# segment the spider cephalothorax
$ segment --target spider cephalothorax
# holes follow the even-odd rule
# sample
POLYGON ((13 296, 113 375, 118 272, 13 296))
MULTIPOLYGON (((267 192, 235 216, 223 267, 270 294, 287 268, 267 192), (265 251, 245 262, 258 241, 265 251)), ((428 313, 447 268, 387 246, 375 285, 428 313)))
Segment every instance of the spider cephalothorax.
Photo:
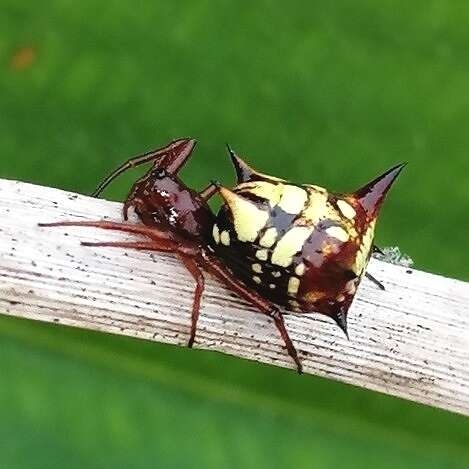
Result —
POLYGON ((213 229, 213 244, 216 253, 244 283, 272 301, 299 313, 316 312, 331 316, 346 333, 346 316, 372 251, 375 224, 381 204, 388 190, 404 165, 396 166, 359 190, 348 194, 332 193, 321 187, 313 185, 298 185, 256 172, 235 154, 230 152, 238 177, 238 184, 232 189, 220 186, 219 191, 225 202, 219 213, 213 229))
POLYGON ((129 223, 101 221, 73 221, 49 223, 40 226, 85 226, 138 234, 142 240, 90 243, 81 243, 93 247, 105 246, 175 253, 196 281, 189 346, 194 343, 204 281, 203 269, 214 275, 228 287, 250 303, 260 312, 271 317, 299 371, 303 371, 301 361, 285 327, 283 316, 276 304, 286 306, 297 313, 318 312, 331 316, 346 333, 346 315, 371 253, 375 222, 382 202, 389 188, 401 170, 402 165, 393 168, 361 189, 350 194, 334 194, 314 185, 298 185, 256 172, 230 151, 239 182, 232 190, 214 183, 199 192, 188 187, 178 178, 178 173, 191 154, 195 144, 194 139, 178 139, 161 148, 130 159, 109 175, 98 187, 93 195, 98 195, 113 179, 126 170, 144 163, 153 162, 150 170, 133 185, 123 207, 123 219, 127 221, 128 210, 132 206, 142 223, 129 223), (225 202, 216 218, 211 211, 207 201, 218 191, 225 202))

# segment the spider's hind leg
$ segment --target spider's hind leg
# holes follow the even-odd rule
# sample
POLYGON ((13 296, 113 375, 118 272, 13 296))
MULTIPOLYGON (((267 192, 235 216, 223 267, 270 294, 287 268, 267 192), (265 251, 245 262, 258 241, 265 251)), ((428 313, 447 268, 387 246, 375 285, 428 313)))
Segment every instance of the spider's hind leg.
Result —
POLYGON ((255 291, 247 287, 235 277, 227 269, 221 262, 211 256, 207 253, 203 253, 202 257, 204 267, 221 281, 234 292, 247 301, 258 310, 258 312, 269 316, 273 321, 285 344, 288 353, 295 363, 297 371, 300 375, 303 371, 303 367, 295 347, 289 336, 284 320, 283 315, 279 309, 272 303, 268 300, 262 297, 255 291))
POLYGON ((204 201, 208 201, 214 194, 218 192, 219 187, 216 183, 212 182, 210 184, 201 191, 200 190, 199 195, 204 201))
POLYGON ((373 276, 367 272, 365 274, 366 278, 367 278, 372 282, 380 289, 384 291, 385 290, 385 286, 377 279, 373 276))
POLYGON ((195 339, 197 328, 197 324, 200 312, 201 299, 205 286, 205 279, 202 271, 192 257, 179 252, 177 252, 179 258, 194 279, 196 283, 192 308, 191 323, 191 332, 187 347, 192 348, 195 339))

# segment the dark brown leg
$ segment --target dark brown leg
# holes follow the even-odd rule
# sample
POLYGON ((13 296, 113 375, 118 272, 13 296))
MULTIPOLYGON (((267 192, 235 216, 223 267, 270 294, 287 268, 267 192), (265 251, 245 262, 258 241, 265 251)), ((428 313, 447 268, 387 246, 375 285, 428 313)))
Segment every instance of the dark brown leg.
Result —
POLYGON ((204 263, 207 269, 233 291, 257 308, 262 313, 267 315, 272 318, 284 341, 289 354, 296 364, 298 373, 302 374, 302 365, 295 347, 290 338, 281 313, 275 305, 262 297, 254 291, 248 288, 238 280, 217 260, 204 253, 203 257, 204 263))
POLYGON ((196 263, 193 259, 185 255, 178 253, 179 258, 187 269, 192 275, 196 282, 196 287, 195 289, 192 310, 191 331, 190 338, 188 342, 188 346, 190 349, 193 345, 195 338, 200 310, 201 299, 204 289, 205 283, 204 276, 202 272, 196 263))
POLYGON ((384 254, 383 250, 379 247, 373 244, 372 248, 373 252, 373 254, 376 253, 380 253, 378 254, 384 255, 384 254))
POLYGON ((39 223, 39 227, 64 227, 68 226, 79 227, 93 227, 103 229, 139 234, 147 237, 151 239, 160 240, 175 241, 174 237, 168 232, 162 231, 155 227, 150 228, 142 224, 134 224, 104 221, 68 221, 48 223, 39 223))
POLYGON ((199 194, 202 199, 206 201, 210 199, 218 190, 218 186, 216 184, 212 183, 210 183, 206 188, 202 190, 199 194))
POLYGON ((163 252, 175 252, 177 247, 166 242, 158 243, 157 241, 139 242, 125 242, 113 241, 111 242, 83 242, 79 243, 83 246, 94 247, 107 247, 126 248, 140 250, 151 250, 163 252))
POLYGON ((153 241, 131 242, 81 242, 81 245, 93 247, 109 247, 124 248, 140 250, 150 250, 162 252, 169 252, 176 253, 181 261, 196 281, 196 286, 192 308, 191 331, 188 347, 192 348, 195 338, 198 318, 199 318, 201 299, 204 289, 204 276, 200 269, 190 256, 194 254, 193 249, 179 246, 171 241, 163 240, 151 240, 153 241))
POLYGON ((92 196, 97 196, 117 177, 124 172, 130 169, 145 163, 159 159, 162 159, 157 165, 165 168, 169 173, 174 174, 180 169, 190 155, 196 143, 194 139, 180 139, 172 142, 166 146, 129 159, 115 170, 98 185, 92 196))
POLYGON ((365 276, 376 285, 379 289, 384 290, 385 290, 385 286, 378 280, 373 276, 367 272, 365 272, 365 276))
POLYGON ((192 309, 191 333, 188 345, 191 348, 195 339, 197 324, 200 310, 201 297, 204 289, 204 276, 197 264, 192 258, 196 256, 197 252, 193 246, 180 244, 167 233, 154 228, 149 228, 145 226, 103 221, 93 222, 84 221, 82 222, 61 222, 45 224, 39 224, 44 227, 77 226, 93 227, 139 234, 151 239, 151 241, 121 241, 99 242, 81 242, 81 245, 92 247, 109 247, 166 252, 176 253, 184 265, 194 278, 196 282, 196 286, 192 309))

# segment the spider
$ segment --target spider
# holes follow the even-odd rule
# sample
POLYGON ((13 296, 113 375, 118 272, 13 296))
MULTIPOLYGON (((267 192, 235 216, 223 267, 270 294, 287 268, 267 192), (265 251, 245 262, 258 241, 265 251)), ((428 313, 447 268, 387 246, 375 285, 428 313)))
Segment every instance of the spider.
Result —
POLYGON ((191 328, 188 346, 192 347, 195 339, 202 295, 204 290, 204 271, 209 272, 258 311, 272 319, 284 342, 288 353, 295 363, 298 373, 302 373, 302 363, 286 329, 282 312, 278 305, 286 306, 292 311, 299 313, 319 312, 333 318, 347 335, 346 316, 373 249, 374 228, 380 207, 388 190, 404 166, 396 166, 355 192, 348 194, 335 194, 313 185, 298 185, 255 171, 228 147, 238 180, 232 190, 213 181, 200 192, 186 186, 177 175, 189 158, 196 144, 193 138, 176 139, 163 147, 127 160, 100 183, 93 195, 97 196, 118 176, 129 169, 152 161, 152 166, 145 175, 134 183, 124 203, 123 210, 124 222, 96 221, 66 221, 39 224, 44 227, 85 226, 137 234, 143 238, 137 241, 81 242, 84 246, 99 247, 103 246, 172 253, 176 255, 195 280, 196 285, 192 308, 191 328), (208 200, 218 193, 225 202, 216 216, 209 207, 208 200), (128 223, 128 214, 132 206, 141 223, 128 223))

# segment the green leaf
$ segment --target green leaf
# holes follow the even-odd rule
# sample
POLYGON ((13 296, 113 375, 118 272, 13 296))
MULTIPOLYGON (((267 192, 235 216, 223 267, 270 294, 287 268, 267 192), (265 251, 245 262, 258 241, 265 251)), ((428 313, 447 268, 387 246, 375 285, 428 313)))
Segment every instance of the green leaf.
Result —
POLYGON ((0 326, 3 360, 0 399, 2 411, 1 437, 9 443, 3 455, 5 467, 61 467, 67 459, 67 467, 147 467, 153 464, 165 467, 182 467, 190 462, 196 467, 328 467, 346 463, 346 467, 403 467, 464 467, 469 460, 467 422, 464 418, 321 379, 247 362, 213 353, 186 350, 152 343, 12 319, 1 319, 0 326))

